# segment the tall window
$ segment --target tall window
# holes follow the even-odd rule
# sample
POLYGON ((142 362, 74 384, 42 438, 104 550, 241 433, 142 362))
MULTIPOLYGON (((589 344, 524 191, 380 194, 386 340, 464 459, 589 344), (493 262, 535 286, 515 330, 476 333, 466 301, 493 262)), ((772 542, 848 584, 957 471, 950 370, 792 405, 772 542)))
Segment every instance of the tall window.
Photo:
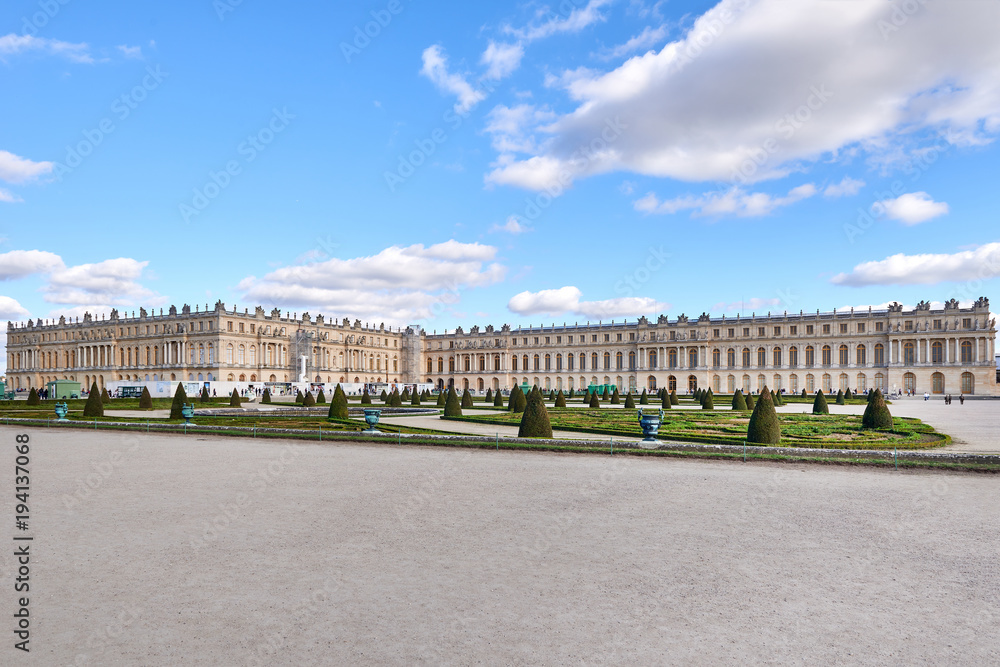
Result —
POLYGON ((969 372, 964 372, 961 377, 961 390, 963 394, 974 394, 975 384, 975 379, 973 374, 969 372))
POLYGON ((789 349, 789 365, 792 367, 798 367, 798 348, 794 346, 789 349))
POLYGON ((782 351, 780 347, 774 347, 772 351, 772 364, 776 369, 782 365, 782 351))
POLYGON ((712 362, 714 368, 719 368, 721 365, 721 351, 717 349, 714 349, 712 355, 712 362))
MULTIPOLYGON (((579 353, 579 367, 581 371, 586 369, 586 355, 583 353, 579 353)), ((581 383, 581 387, 584 385, 581 383)))
POLYGON ((907 365, 913 365, 915 362, 915 347, 914 343, 910 342, 906 342, 903 346, 903 363, 907 365))
POLYGON ((822 349, 822 363, 824 366, 828 366, 832 365, 832 348, 828 345, 824 345, 822 349))
POLYGON ((932 345, 931 349, 932 363, 943 363, 943 344, 939 341, 935 341, 932 345))
POLYGON ((615 359, 616 363, 616 370, 623 370, 623 356, 621 352, 618 352, 615 359))
POLYGON ((847 345, 841 344, 838 350, 839 362, 839 366, 847 366, 849 363, 849 351, 847 345))
MULTIPOLYGON (((805 353, 805 365, 808 367, 813 367, 815 364, 815 349, 811 346, 807 346, 805 353)), ((810 394, 812 391, 810 388, 810 394)))
POLYGON ((678 360, 678 355, 676 349, 670 349, 668 352, 668 364, 670 368, 677 368, 678 360))
POLYGON ((658 356, 656 350, 649 351, 649 368, 656 369, 657 367, 658 356))
POLYGON ((751 364, 751 354, 749 348, 743 348, 742 353, 742 368, 749 368, 751 364))
POLYGON ((856 364, 859 366, 864 366, 866 363, 866 347, 859 344, 856 349, 856 364))
POLYGON ((636 370, 636 357, 634 352, 629 352, 629 370, 636 370))
POLYGON ((591 354, 591 364, 592 370, 597 370, 599 367, 599 357, 596 352, 591 354))
POLYGON ((966 364, 973 363, 974 358, 973 351, 973 343, 967 340, 961 342, 961 363, 966 364))
POLYGON ((884 346, 880 343, 875 345, 874 352, 874 365, 880 367, 885 365, 885 359, 884 346))
POLYGON ((689 359, 688 368, 694 368, 699 365, 698 360, 698 350, 695 348, 691 348, 688 353, 689 359))
POLYGON ((561 354, 557 354, 556 357, 556 370, 558 371, 562 371, 563 367, 563 359, 561 354))
POLYGON ((533 355, 533 370, 538 371, 540 370, 540 358, 538 354, 533 355))
POLYGON ((736 364, 736 353, 734 349, 730 348, 727 352, 727 368, 734 368, 736 364))
POLYGON ((604 370, 610 370, 611 366, 611 354, 608 352, 604 352, 604 370))
POLYGON ((766 350, 762 347, 757 350, 757 366, 762 368, 766 366, 766 350))

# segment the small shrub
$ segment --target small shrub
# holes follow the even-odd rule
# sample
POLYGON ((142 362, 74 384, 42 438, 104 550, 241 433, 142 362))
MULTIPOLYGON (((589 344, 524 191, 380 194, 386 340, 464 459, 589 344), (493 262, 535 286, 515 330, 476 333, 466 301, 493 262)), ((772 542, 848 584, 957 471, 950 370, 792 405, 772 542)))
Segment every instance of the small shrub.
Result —
POLYGON ((566 408, 566 398, 561 389, 556 396, 555 400, 554 407, 559 408, 566 408))
MULTIPOLYGON (((147 387, 144 386, 140 397, 139 406, 140 409, 152 409, 153 406, 152 399, 147 387)), ((99 401, 99 392, 95 392, 97 393, 99 401)), ((96 391, 96 382, 94 386, 96 391)), ((102 414, 103 417, 103 411, 102 414)))
MULTIPOLYGON (((40 405, 41 401, 39 395, 34 387, 32 387, 29 392, 29 394, 26 401, 26 405, 31 406, 36 406, 40 405)), ((96 394, 99 401, 100 397, 100 391, 95 391, 96 394)), ((96 382, 94 386, 96 389, 96 382)))
MULTIPOLYGON (((269 389, 265 388, 261 398, 261 404, 271 404, 271 397, 269 389)), ((204 400, 201 401, 204 402, 204 400)))
POLYGON ((746 400, 741 390, 742 389, 737 389, 733 396, 732 403, 732 410, 737 411, 747 411, 748 407, 747 406, 746 400))
POLYGON ((234 388, 232 393, 230 397, 230 401, 229 403, 230 407, 241 407, 241 398, 236 389, 234 388))
POLYGON ((631 392, 628 392, 625 399, 624 408, 627 409, 635 409, 635 402, 632 396, 631 392))
POLYGON ((316 401, 311 392, 312 391, 307 391, 305 395, 304 394, 303 405, 305 407, 312 407, 316 405, 316 401))
POLYGON ((893 419, 891 414, 880 391, 876 390, 873 394, 873 398, 868 404, 862 419, 862 429, 877 430, 893 430, 893 419))
POLYGON ((752 394, 745 395, 745 400, 748 410, 754 410, 756 405, 756 400, 752 394))
POLYGON ((648 405, 649 403, 648 394, 647 396, 647 392, 644 388, 641 395, 640 396, 639 404, 642 405, 648 405))
POLYGON ((461 401, 461 407, 464 409, 468 408, 472 408, 474 404, 473 398, 469 389, 465 389, 461 401))
POLYGON ((671 399, 671 395, 665 391, 662 391, 660 396, 661 406, 664 410, 672 409, 673 404, 671 399))
POLYGON ((669 395, 671 405, 678 405, 679 401, 676 394, 676 390, 672 390, 669 395))
POLYGON ((500 391, 497 391, 493 399, 493 403, 494 407, 503 407, 503 397, 500 391))
POLYGON ((611 397, 610 402, 612 404, 616 404, 616 405, 621 403, 620 395, 617 386, 616 386, 611 397))
POLYGON ((362 394, 360 402, 363 405, 371 405, 372 401, 371 397, 366 387, 365 387, 362 394))
POLYGON ((446 403, 447 395, 447 391, 440 391, 436 400, 436 407, 444 407, 446 403))
POLYGON ((748 425, 747 438, 748 443, 771 445, 780 443, 780 427, 778 419, 769 390, 765 386, 760 393, 748 425))
POLYGON ((327 400, 325 396, 324 390, 321 388, 318 393, 316 400, 316 404, 326 404, 327 400))
POLYGON ((187 396, 182 383, 179 382, 172 401, 169 419, 183 419, 182 409, 184 404, 187 403, 187 396))
POLYGON ((347 420, 349 417, 347 396, 338 382, 335 388, 333 395, 330 402, 330 406, 328 412, 328 419, 333 420, 347 420))
POLYGON ((100 391, 98 390, 96 382, 94 382, 89 393, 87 401, 84 408, 83 417, 104 417, 104 406, 100 399, 100 391))
MULTIPOLYGON (((199 402, 203 403, 207 403, 211 402, 211 398, 208 391, 207 387, 203 386, 199 398, 199 402)), ((267 397, 267 402, 270 403, 271 401, 269 391, 265 390, 267 397)))
POLYGON ((297 393, 295 399, 295 403, 300 404, 302 404, 305 399, 301 391, 302 390, 297 390, 297 393))
POLYGON ((839 389, 836 398, 836 405, 844 405, 846 404, 844 392, 839 389))
POLYGON ((595 392, 591 393, 589 405, 590 408, 600 408, 600 401, 598 397, 596 390, 595 392))
POLYGON ((444 410, 444 416, 448 417, 453 416, 462 416, 462 406, 456 393, 453 386, 449 388, 449 389, 444 410))
POLYGON ((388 396, 387 391, 383 389, 380 394, 380 399, 384 404, 387 400, 388 396))
POLYGON ((812 413, 816 415, 825 414, 829 414, 829 410, 828 405, 822 390, 819 390, 815 396, 812 413))
POLYGON ((488 388, 487 392, 485 396, 485 400, 484 402, 488 403, 492 403, 493 399, 493 393, 492 388, 488 388))
POLYGON ((101 396, 102 404, 106 405, 111 403, 111 398, 108 392, 106 387, 101 390, 101 396))
POLYGON ((540 391, 532 390, 526 400, 526 406, 521 419, 518 435, 519 438, 552 438, 552 430, 547 410, 540 391))

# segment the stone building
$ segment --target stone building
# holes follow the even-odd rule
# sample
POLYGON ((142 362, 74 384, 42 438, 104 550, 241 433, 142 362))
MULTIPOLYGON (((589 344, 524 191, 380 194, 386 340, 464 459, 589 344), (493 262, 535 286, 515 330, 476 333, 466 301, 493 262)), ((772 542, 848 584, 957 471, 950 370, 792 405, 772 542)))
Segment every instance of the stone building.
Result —
POLYGON ((309 382, 427 382, 443 388, 450 385, 480 393, 526 383, 548 389, 578 390, 591 384, 616 384, 622 391, 665 388, 684 393, 709 386, 717 393, 758 390, 765 385, 791 392, 881 389, 934 393, 996 395, 995 326, 985 297, 965 309, 953 299, 936 311, 926 301, 906 312, 899 303, 882 310, 712 318, 704 312, 700 317, 619 322, 512 328, 508 325, 430 334, 417 327, 400 329, 300 315, 229 310, 219 301, 212 310, 170 307, 169 313, 122 316, 113 311, 109 319, 96 320, 87 315, 80 321, 8 323, 7 363, 9 385, 23 389, 55 379, 74 379, 89 387, 90 382, 170 380, 248 382, 294 382, 304 376, 309 382))

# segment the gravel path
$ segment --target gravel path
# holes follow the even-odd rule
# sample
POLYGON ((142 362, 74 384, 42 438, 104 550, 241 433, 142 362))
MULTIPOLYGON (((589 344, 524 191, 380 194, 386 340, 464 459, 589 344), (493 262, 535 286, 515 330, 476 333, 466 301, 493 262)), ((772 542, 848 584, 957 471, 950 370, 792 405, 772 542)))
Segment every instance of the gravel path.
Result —
MULTIPOLYGON (((33 431, 32 437, 32 658, 39 664, 165 665, 252 664, 306 665, 519 664, 995 664, 1000 662, 1000 519, 995 509, 1000 481, 995 477, 881 470, 412 447, 314 444, 118 433, 33 431), (96 487, 71 500, 87 479, 96 487)), ((4 549, 0 563, 5 583, 14 576, 12 550, 4 549)), ((3 503, 5 525, 13 525, 11 498, 3 503)), ((0 440, 13 444, 14 429, 0 427, 0 440)), ((4 447, 8 469, 13 467, 13 447, 4 447)), ((6 583, 5 609, 15 597, 6 583)))

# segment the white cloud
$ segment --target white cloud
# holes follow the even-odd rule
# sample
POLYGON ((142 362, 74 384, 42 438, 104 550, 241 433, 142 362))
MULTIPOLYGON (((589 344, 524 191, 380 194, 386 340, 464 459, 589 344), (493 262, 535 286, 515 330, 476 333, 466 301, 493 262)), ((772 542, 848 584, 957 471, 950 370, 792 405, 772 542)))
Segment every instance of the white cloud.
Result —
POLYGON ((48 284, 43 288, 44 298, 49 303, 78 305, 91 304, 98 304, 106 306, 123 306, 162 300, 155 293, 139 284, 138 280, 149 262, 128 258, 116 258, 94 263, 58 268, 51 272, 48 284))
POLYGON ((729 303, 721 302, 714 305, 711 310, 723 313, 741 312, 743 311, 762 312, 766 309, 772 308, 781 304, 781 298, 763 298, 755 297, 746 300, 736 301, 729 303))
POLYGON ((758 192, 748 193, 740 188, 732 188, 724 192, 710 192, 697 197, 689 195, 660 202, 653 192, 634 202, 634 209, 649 214, 673 214, 682 210, 695 210, 694 215, 709 216, 735 215, 741 217, 757 217, 770 214, 777 208, 787 206, 815 195, 817 191, 813 184, 807 183, 792 189, 783 197, 774 197, 766 193, 758 192))
POLYGON ((28 317, 29 311, 22 306, 18 301, 11 297, 0 295, 0 321, 5 320, 9 321, 14 320, 19 320, 28 317))
POLYGON ((668 33, 666 24, 655 28, 651 26, 646 26, 641 33, 631 38, 625 43, 609 48, 603 50, 598 53, 598 57, 605 60, 616 60, 641 50, 649 48, 662 42, 668 33))
POLYGON ((482 55, 481 63, 487 66, 486 78, 497 80, 507 77, 519 67, 524 53, 524 47, 519 43, 497 43, 491 40, 487 48, 482 55))
POLYGON ((89 52, 89 46, 85 43, 79 43, 75 44, 54 39, 42 38, 26 35, 18 35, 14 32, 0 37, 0 61, 5 56, 14 56, 29 52, 40 52, 65 57, 73 62, 88 64, 95 63, 89 52))
POLYGON ((137 59, 142 59, 143 55, 141 46, 134 46, 120 45, 116 47, 126 58, 137 59))
POLYGON ((832 184, 826 187, 823 192, 824 196, 833 198, 835 197, 852 196, 857 194, 861 188, 865 186, 865 181, 854 179, 846 175, 839 184, 832 184))
POLYGON ((38 162, 23 158, 4 150, 0 150, 0 179, 10 183, 22 183, 33 180, 52 171, 54 164, 46 161, 38 162))
POLYGON ((251 276, 240 282, 239 287, 247 299, 278 306, 315 308, 336 317, 382 317, 399 324, 430 318, 439 313, 440 304, 451 304, 457 302, 463 289, 493 284, 502 280, 506 272, 505 267, 494 261, 497 248, 477 243, 463 243, 451 240, 434 245, 391 246, 372 256, 344 259, 336 258, 304 265, 283 267, 259 279, 251 276))
POLYGON ((35 250, 15 250, 0 255, 0 280, 8 280, 21 278, 38 273, 47 273, 63 266, 63 262, 60 256, 50 252, 35 250))
POLYGON ((497 224, 491 227, 490 232, 503 232, 517 235, 531 231, 531 228, 518 221, 518 216, 511 215, 503 225, 497 224))
POLYGON ((872 210, 880 215, 884 214, 890 219, 897 220, 907 225, 918 224, 949 213, 948 203, 936 202, 925 192, 906 193, 895 199, 883 200, 873 205, 872 210))
POLYGON ((503 155, 519 152, 523 153, 536 150, 537 146, 535 136, 529 132, 529 128, 533 129, 540 123, 554 118, 555 114, 547 109, 541 109, 529 104, 522 104, 512 107, 501 104, 493 108, 487 116, 487 124, 484 131, 492 136, 492 146, 503 155))
POLYGON ((643 297, 625 297, 599 301, 581 301, 582 292, 575 286, 566 286, 561 288, 534 292, 526 291, 515 295, 509 300, 508 307, 510 311, 522 316, 540 314, 553 316, 568 314, 573 314, 593 319, 608 319, 618 317, 634 317, 663 312, 670 309, 670 304, 643 297))
MULTIPOLYGON (((604 21, 606 17, 601 13, 600 9, 612 3, 615 0, 591 0, 583 7, 574 8, 567 14, 556 14, 547 8, 545 12, 539 12, 541 21, 523 28, 513 28, 507 25, 503 31, 522 40, 531 41, 562 33, 577 33, 595 23, 604 21)), ((559 7, 560 11, 572 3, 564 2, 559 7)))
POLYGON ((23 202, 23 199, 4 189, 0 187, 0 202, 12 203, 16 203, 23 202))
POLYGON ((755 157, 764 163, 750 170, 749 182, 781 177, 826 156, 859 149, 872 155, 903 148, 912 150, 921 129, 939 133, 958 144, 992 141, 1000 130, 1000 48, 994 29, 1000 22, 1000 3, 920 3, 899 30, 888 31, 896 5, 879 1, 789 3, 785 0, 724 0, 696 20, 687 34, 658 51, 631 58, 608 73, 576 70, 554 79, 578 106, 546 126, 552 140, 525 158, 498 164, 486 180, 541 190, 551 184, 551 172, 566 171, 571 179, 618 170, 683 180, 734 182, 740 168, 755 157), (601 137, 607 122, 618 118, 625 129, 610 149, 576 169, 573 154, 601 137))
POLYGON ((860 263, 849 273, 841 273, 832 278, 832 284, 850 286, 934 284, 947 281, 976 281, 1000 276, 1000 243, 993 242, 974 249, 950 254, 893 255, 883 260, 860 263))
POLYGON ((459 99, 454 108, 456 113, 464 114, 470 110, 486 97, 483 91, 475 89, 462 75, 450 73, 447 66, 447 60, 440 45, 432 45, 423 51, 421 74, 429 79, 442 92, 454 95, 459 99))

